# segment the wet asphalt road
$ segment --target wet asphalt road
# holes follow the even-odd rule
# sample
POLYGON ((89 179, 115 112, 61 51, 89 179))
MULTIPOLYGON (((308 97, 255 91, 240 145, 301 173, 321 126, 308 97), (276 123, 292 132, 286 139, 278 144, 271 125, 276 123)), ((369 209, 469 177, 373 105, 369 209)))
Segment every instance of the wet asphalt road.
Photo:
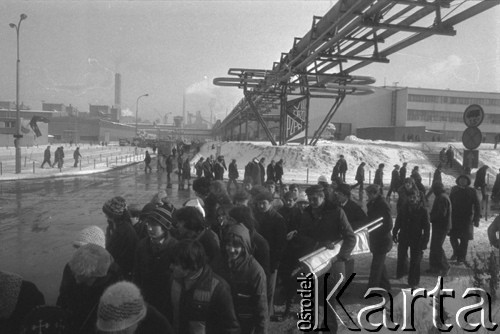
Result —
MULTIPOLYGON (((74 252, 72 242, 80 230, 89 225, 98 225, 105 230, 106 220, 101 208, 105 201, 115 196, 123 196, 129 204, 146 204, 158 190, 166 188, 166 174, 146 173, 136 165, 114 171, 81 177, 4 182, 0 182, 0 270, 14 272, 35 283, 44 294, 48 304, 55 303, 64 266, 74 252)), ((181 206, 184 201, 195 195, 192 190, 177 191, 176 175, 173 175, 174 187, 167 190, 168 196, 176 207, 181 206)))

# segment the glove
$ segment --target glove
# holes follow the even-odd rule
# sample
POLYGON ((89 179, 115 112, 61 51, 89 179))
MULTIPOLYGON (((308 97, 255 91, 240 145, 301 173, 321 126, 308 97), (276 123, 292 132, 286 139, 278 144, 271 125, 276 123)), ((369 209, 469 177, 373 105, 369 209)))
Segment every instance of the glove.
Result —
POLYGON ((326 248, 332 250, 330 249, 334 249, 335 245, 335 243, 331 242, 332 243, 327 243, 325 246, 326 248))
POLYGON ((477 220, 474 221, 474 226, 477 227, 479 227, 479 220, 475 221, 477 220))

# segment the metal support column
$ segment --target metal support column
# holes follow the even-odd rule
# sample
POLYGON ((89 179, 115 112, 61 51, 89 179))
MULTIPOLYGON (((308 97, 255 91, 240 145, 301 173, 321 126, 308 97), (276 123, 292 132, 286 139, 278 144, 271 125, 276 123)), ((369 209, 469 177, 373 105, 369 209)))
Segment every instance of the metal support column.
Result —
POLYGON ((328 124, 340 106, 343 101, 345 97, 345 91, 341 91, 343 92, 339 92, 339 96, 336 98, 334 103, 326 116, 316 132, 315 133, 312 138, 311 143, 312 146, 316 145, 317 142, 326 128, 328 124))
POLYGON ((260 114, 251 98, 251 94, 246 91, 245 93, 245 97, 250 107, 256 116, 257 120, 262 126, 268 138, 271 142, 273 146, 276 146, 277 144, 272 135, 265 122, 260 114))

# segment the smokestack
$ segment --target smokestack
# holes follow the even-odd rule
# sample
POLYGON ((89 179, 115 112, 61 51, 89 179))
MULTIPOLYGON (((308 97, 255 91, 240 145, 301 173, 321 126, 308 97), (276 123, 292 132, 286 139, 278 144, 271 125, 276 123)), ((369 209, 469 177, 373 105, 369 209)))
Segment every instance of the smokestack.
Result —
POLYGON ((121 103, 121 74, 117 73, 115 73, 115 92, 114 103, 115 107, 120 109, 121 103))

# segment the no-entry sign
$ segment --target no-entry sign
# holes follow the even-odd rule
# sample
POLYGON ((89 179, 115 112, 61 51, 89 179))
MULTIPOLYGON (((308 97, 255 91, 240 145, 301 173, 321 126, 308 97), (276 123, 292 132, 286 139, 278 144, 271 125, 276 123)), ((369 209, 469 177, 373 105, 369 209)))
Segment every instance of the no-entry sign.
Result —
POLYGON ((482 134, 478 127, 469 127, 464 131, 462 136, 462 140, 464 147, 470 150, 473 150, 479 147, 481 143, 482 139, 482 134))
POLYGON ((477 127, 483 122, 484 118, 484 112, 481 106, 479 105, 474 104, 469 106, 468 106, 464 112, 463 117, 464 122, 467 127, 477 127))

